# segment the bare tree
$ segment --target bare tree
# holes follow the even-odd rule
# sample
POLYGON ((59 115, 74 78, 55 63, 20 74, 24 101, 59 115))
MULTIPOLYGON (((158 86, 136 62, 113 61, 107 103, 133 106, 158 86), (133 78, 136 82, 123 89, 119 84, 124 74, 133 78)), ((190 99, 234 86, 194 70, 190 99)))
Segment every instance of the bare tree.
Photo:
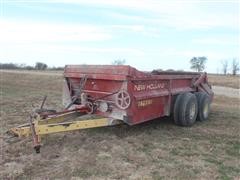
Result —
POLYGON ((239 64, 239 62, 235 57, 232 62, 232 74, 233 76, 237 75, 237 74, 240 69, 239 64))
POLYGON ((191 65, 191 69, 193 69, 197 71, 198 72, 200 72, 204 70, 205 69, 205 65, 207 60, 207 57, 203 57, 205 56, 201 57, 193 57, 190 61, 191 65))
POLYGON ((125 59, 116 59, 118 60, 114 60, 112 63, 112 65, 123 65, 127 62, 126 61, 125 59))
POLYGON ((222 61, 222 70, 224 75, 226 75, 228 70, 228 61, 226 60, 224 61, 222 61))

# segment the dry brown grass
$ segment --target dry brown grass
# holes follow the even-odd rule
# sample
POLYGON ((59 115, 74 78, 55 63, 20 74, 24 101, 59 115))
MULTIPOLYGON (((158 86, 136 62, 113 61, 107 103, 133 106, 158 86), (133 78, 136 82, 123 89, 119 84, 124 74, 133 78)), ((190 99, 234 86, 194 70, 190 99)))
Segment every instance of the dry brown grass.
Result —
POLYGON ((234 88, 239 89, 240 87, 240 76, 235 76, 227 75, 228 76, 221 75, 213 75, 209 74, 208 76, 209 80, 210 83, 215 86, 222 86, 234 88))
MULTIPOLYGON (((35 154, 32 148, 31 139, 23 139, 16 142, 12 142, 2 139, 0 167, 0 176, 4 179, 73 179, 77 178, 88 179, 167 179, 235 179, 239 178, 240 170, 240 143, 239 139, 240 123, 239 100, 222 97, 215 97, 210 118, 207 122, 202 123, 198 122, 191 128, 183 128, 174 125, 171 119, 159 119, 139 125, 131 127, 124 125, 113 127, 99 128, 79 131, 62 134, 49 135, 43 139, 43 146, 41 150, 41 154, 35 154)), ((22 74, 2 73, 0 83, 2 96, 0 104, 1 108, 1 132, 26 121, 27 113, 31 108, 31 104, 38 105, 43 95, 48 94, 48 106, 61 108, 61 84, 62 80, 60 76, 46 76, 22 74)))

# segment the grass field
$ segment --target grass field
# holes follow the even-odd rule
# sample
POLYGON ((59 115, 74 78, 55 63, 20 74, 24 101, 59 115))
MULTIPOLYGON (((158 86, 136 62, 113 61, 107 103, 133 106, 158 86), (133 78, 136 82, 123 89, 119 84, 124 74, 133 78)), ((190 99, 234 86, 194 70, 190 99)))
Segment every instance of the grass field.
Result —
MULTIPOLYGON (((192 128, 183 128, 174 125, 171 119, 157 119, 147 123, 131 127, 124 125, 119 126, 93 129, 78 131, 62 134, 49 135, 43 139, 43 146, 41 150, 41 154, 37 154, 33 151, 31 139, 23 139, 16 142, 11 142, 1 136, 1 141, 0 178, 5 179, 76 179, 80 178, 85 179, 185 179, 240 179, 240 139, 239 135, 240 129, 240 104, 239 99, 233 99, 225 97, 216 96, 212 108, 212 112, 208 121, 203 123, 196 123, 192 128)), ((33 74, 23 74, 9 73, 3 72, 1 75, 0 87, 1 85, 1 134, 9 128, 26 122, 26 118, 32 106, 39 106, 42 98, 45 94, 48 95, 47 106, 61 109, 61 98, 62 80, 61 76, 33 74)))
POLYGON ((210 74, 209 76, 208 74, 209 80, 209 81, 212 85, 217 86, 222 86, 229 87, 233 88, 238 89, 240 88, 240 76, 238 76, 240 75, 236 76, 226 75, 228 76, 220 75, 214 75, 210 74))

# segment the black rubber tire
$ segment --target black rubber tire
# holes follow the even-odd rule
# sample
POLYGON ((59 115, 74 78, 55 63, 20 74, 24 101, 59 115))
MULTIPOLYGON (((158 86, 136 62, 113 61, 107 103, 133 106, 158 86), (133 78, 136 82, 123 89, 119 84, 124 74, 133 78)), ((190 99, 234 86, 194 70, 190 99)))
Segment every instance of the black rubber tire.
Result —
POLYGON ((210 111, 210 106, 211 102, 210 98, 207 93, 203 92, 196 92, 195 94, 197 98, 198 104, 198 111, 197 120, 200 121, 206 121, 208 119, 210 111), (206 111, 208 112, 203 112, 206 111), (205 109, 206 108, 208 109, 205 109))
POLYGON ((177 99, 175 103, 175 111, 174 120, 177 125, 184 126, 188 127, 193 125, 195 123, 198 113, 198 105, 197 98, 194 94, 190 93, 185 93, 181 95, 177 99), (190 112, 193 111, 192 113, 190 112))
POLYGON ((184 95, 185 94, 181 94, 177 95, 177 96, 174 102, 173 115, 174 122, 176 125, 180 125, 179 118, 179 112, 180 108, 179 108, 183 97, 184 95))

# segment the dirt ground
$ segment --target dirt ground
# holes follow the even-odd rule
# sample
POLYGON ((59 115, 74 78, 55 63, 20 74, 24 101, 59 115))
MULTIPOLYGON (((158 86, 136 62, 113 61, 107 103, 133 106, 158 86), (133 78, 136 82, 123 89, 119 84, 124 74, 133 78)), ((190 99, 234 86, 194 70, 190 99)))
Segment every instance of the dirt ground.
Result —
POLYGON ((231 88, 231 87, 216 86, 212 86, 212 88, 215 94, 218 95, 226 96, 232 98, 240 98, 240 89, 231 88))
POLYGON ((0 84, 1 88, 1 99, 0 103, 1 109, 1 142, 0 175, 1 179, 104 179, 219 179, 240 179, 240 109, 240 102, 238 98, 231 98, 224 96, 216 96, 212 106, 212 112, 208 121, 203 123, 197 122, 192 128, 185 128, 174 125, 171 119, 167 118, 163 119, 157 119, 150 122, 135 126, 130 127, 126 125, 117 126, 84 130, 60 134, 48 135, 43 140, 43 146, 40 154, 35 154, 32 148, 32 143, 30 138, 13 141, 6 139, 4 133, 7 129, 26 122, 26 118, 33 105, 38 107, 43 96, 48 94, 47 107, 61 109, 61 99, 62 79, 61 75, 45 75, 32 73, 31 76, 27 73, 13 73, 1 72, 0 84))

